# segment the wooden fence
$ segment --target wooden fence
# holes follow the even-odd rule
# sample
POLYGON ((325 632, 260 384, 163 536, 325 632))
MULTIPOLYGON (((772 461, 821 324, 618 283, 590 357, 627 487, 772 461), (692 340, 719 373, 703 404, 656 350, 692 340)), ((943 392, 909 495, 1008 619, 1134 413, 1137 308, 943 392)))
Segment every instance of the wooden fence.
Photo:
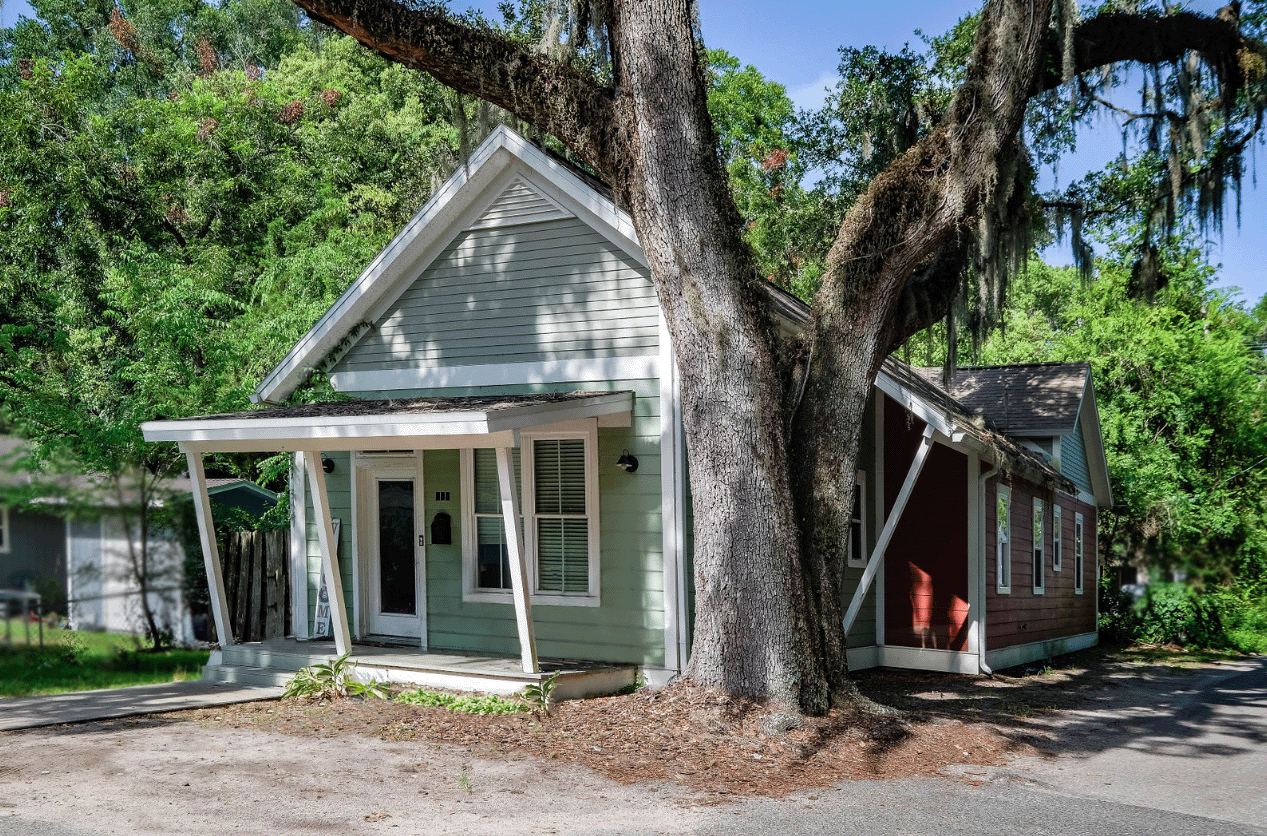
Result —
POLYGON ((236 532, 228 535, 220 545, 220 550, 229 614, 235 638, 240 642, 284 637, 290 622, 291 608, 288 572, 288 550, 289 532, 285 530, 236 532))

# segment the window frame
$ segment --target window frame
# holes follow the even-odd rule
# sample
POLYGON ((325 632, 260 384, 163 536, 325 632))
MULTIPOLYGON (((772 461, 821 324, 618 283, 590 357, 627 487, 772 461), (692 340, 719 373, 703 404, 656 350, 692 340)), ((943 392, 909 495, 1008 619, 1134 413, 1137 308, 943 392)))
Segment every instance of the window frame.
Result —
POLYGON ((1074 594, 1082 595, 1084 591, 1085 554, 1084 539, 1085 526, 1083 513, 1075 512, 1074 529, 1075 529, 1074 556, 1075 577, 1074 582, 1074 594))
POLYGON ((0 505, 0 554, 7 554, 11 552, 12 536, 12 531, 10 525, 10 518, 8 506, 0 505))
POLYGON ((1052 502, 1052 565, 1053 571, 1058 573, 1062 571, 1063 555, 1063 535, 1062 531, 1063 519, 1062 508, 1059 502, 1052 502))
POLYGON ((1031 531, 1032 543, 1031 547, 1032 583, 1033 595, 1045 595, 1045 562, 1046 558, 1045 541, 1045 504, 1042 498, 1035 496, 1032 500, 1032 510, 1031 531))
MULTIPOLYGON (((575 429, 552 429, 521 433, 519 446, 520 476, 519 488, 520 523, 529 583, 530 599, 533 605, 596 606, 601 605, 600 547, 600 520, 597 422, 585 422, 588 426, 575 429), (535 501, 535 442, 578 439, 584 441, 585 514, 580 517, 587 521, 588 549, 588 589, 584 592, 563 592, 541 589, 538 567, 537 531, 539 519, 558 517, 554 514, 537 515, 535 501)), ((511 603, 512 590, 476 587, 478 579, 477 517, 493 517, 492 513, 476 515, 474 489, 474 448, 463 448, 460 455, 461 489, 463 602, 511 603)), ((565 515, 574 518, 581 515, 565 515)))
POLYGON ((1011 491, 1008 486, 1000 484, 996 486, 995 498, 996 512, 996 540, 995 544, 996 560, 996 593, 1001 594, 1011 594, 1011 524, 1012 510, 1011 491), (999 519, 998 511, 1001 499, 1006 509, 1006 519, 999 519))
POLYGON ((859 517, 853 517, 851 507, 850 530, 850 538, 847 542, 848 557, 846 565, 850 568, 865 568, 869 560, 869 553, 867 553, 867 528, 866 524, 867 510, 866 471, 858 469, 855 476, 855 492, 858 496, 858 503, 859 517), (852 551, 852 534, 855 523, 859 528, 859 541, 861 548, 862 556, 855 556, 852 551))

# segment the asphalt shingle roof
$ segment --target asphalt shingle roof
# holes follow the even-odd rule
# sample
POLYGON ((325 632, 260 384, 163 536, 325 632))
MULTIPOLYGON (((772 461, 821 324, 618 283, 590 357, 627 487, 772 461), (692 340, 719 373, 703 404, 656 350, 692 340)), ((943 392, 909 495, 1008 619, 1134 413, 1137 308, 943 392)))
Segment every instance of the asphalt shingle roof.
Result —
MULTIPOLYGON (((999 431, 1015 435, 1051 435, 1066 434, 1074 431, 1089 371, 1089 364, 1085 362, 1071 363, 1044 363, 962 368, 957 370, 947 388, 950 395, 972 414, 982 416, 999 431)), ((943 389, 941 368, 913 368, 917 374, 937 389, 943 389)))

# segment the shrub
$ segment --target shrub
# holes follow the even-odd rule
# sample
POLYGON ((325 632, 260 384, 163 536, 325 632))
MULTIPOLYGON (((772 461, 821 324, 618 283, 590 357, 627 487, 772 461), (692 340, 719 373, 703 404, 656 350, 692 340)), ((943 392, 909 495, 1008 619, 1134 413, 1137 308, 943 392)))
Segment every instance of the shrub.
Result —
POLYGON ((475 715, 514 714, 530 710, 530 705, 522 701, 508 699, 494 695, 476 696, 469 696, 439 692, 420 688, 413 691, 405 692, 395 697, 395 702, 408 705, 444 708, 451 711, 475 715))

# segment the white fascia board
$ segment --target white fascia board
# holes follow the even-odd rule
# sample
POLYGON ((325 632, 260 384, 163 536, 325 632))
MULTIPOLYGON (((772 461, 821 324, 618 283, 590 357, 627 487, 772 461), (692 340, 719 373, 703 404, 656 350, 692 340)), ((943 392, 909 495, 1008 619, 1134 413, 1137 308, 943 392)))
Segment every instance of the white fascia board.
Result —
POLYGON ((633 393, 617 392, 580 400, 531 404, 488 411, 477 410, 413 414, 293 417, 267 418, 215 418, 146 422, 141 426, 145 440, 153 442, 183 442, 198 450, 218 450, 301 449, 361 449, 369 443, 381 445, 388 439, 408 441, 404 449, 414 449, 422 439, 437 439, 441 447, 449 437, 491 436, 539 425, 632 412, 633 393))
POLYGON ((940 411, 894 379, 881 369, 877 375, 875 385, 885 394, 946 437, 954 438, 956 427, 955 423, 944 416, 940 411))
POLYGON ((620 414, 632 413, 634 396, 632 392, 622 391, 575 401, 527 405, 500 409, 488 418, 487 424, 490 432, 501 432, 563 422, 620 414))
POLYGON ((512 385, 601 382, 616 380, 659 379, 662 362, 657 356, 637 356, 633 357, 593 358, 530 362, 394 369, 374 371, 341 372, 330 376, 333 388, 340 392, 382 392, 512 385))
POLYGON ((1079 412, 1079 424, 1082 429, 1083 446, 1087 456, 1088 469, 1098 506, 1108 508, 1113 505, 1113 500, 1107 465, 1102 433, 1094 391, 1093 381, 1088 371, 1086 386, 1079 412))
POLYGON ((557 161, 505 126, 499 126, 435 193, 359 277, 261 383, 252 396, 254 402, 280 402, 298 386, 317 361, 323 358, 357 323, 382 307, 387 296, 399 297, 405 278, 415 278, 463 228, 477 218, 500 191, 515 175, 527 175, 534 184, 645 266, 646 262, 630 217, 557 161))
POLYGON ((336 417, 207 419, 183 421, 148 422, 141 426, 146 441, 165 442, 249 441, 254 440, 305 441, 333 438, 367 438, 476 434, 489 432, 487 413, 473 411, 429 414, 340 416, 336 417))

